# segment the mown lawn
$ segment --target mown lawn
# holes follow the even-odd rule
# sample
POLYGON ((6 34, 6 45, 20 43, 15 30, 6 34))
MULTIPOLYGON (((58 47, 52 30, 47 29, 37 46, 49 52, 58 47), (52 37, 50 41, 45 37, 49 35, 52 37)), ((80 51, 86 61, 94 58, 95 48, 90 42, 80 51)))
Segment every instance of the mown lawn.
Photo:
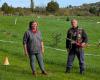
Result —
MULTIPOLYGON (((39 18, 29 17, 19 17, 15 16, 9 17, 0 16, 0 40, 11 41, 15 41, 15 43, 8 43, 0 42, 0 80, 91 80, 99 80, 100 78, 99 76, 100 72, 100 56, 94 56, 90 55, 86 56, 85 55, 86 69, 85 75, 80 75, 79 73, 78 62, 77 58, 74 62, 74 65, 72 71, 73 72, 69 74, 65 74, 65 68, 66 64, 67 52, 64 52, 56 50, 49 48, 45 48, 44 60, 45 62, 46 69, 48 73, 48 75, 46 76, 41 75, 40 69, 39 68, 37 64, 36 66, 37 72, 37 76, 32 76, 28 58, 24 56, 22 42, 23 33, 28 29, 28 25, 29 21, 36 19, 39 23, 39 29, 41 30, 43 38, 43 40, 45 44, 45 46, 49 46, 53 47, 55 46, 51 46, 53 42, 52 39, 52 33, 57 32, 61 33, 62 34, 61 38, 62 38, 60 43, 59 44, 56 48, 65 49, 65 44, 66 32, 70 26, 70 22, 66 22, 66 17, 43 17, 39 18), (8 56, 10 64, 9 66, 5 66, 3 65, 3 61, 5 56, 8 56), (14 23, 16 17, 18 21, 16 25, 14 23)), ((89 44, 92 46, 85 48, 85 54, 87 54, 100 55, 100 47, 97 47, 96 45, 100 39, 100 24, 97 24, 98 21, 100 21, 100 18, 96 17, 78 17, 74 16, 76 17, 69 17, 72 18, 70 19, 75 18, 79 20, 79 25, 83 28, 85 29, 88 34, 89 38, 89 44)))

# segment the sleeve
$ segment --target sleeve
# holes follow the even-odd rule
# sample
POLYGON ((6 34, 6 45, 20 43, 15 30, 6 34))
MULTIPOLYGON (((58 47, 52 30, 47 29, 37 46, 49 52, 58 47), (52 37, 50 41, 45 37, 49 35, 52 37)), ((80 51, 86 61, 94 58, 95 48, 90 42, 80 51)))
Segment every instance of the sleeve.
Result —
POLYGON ((27 44, 28 40, 28 34, 29 33, 25 32, 23 38, 23 45, 26 44, 27 44))
POLYGON ((86 30, 83 30, 82 35, 83 41, 81 42, 88 43, 88 39, 87 34, 85 31, 86 30))
POLYGON ((70 42, 67 38, 70 38, 70 33, 69 32, 70 30, 67 31, 67 32, 66 44, 66 49, 69 49, 70 47, 70 42))

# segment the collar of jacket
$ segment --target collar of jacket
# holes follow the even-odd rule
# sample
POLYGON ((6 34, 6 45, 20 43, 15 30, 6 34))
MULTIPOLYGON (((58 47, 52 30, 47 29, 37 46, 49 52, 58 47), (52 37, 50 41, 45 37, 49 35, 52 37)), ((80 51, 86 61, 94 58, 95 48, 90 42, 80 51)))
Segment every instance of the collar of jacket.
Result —
POLYGON ((73 30, 77 30, 79 27, 78 26, 75 28, 72 27, 73 30))

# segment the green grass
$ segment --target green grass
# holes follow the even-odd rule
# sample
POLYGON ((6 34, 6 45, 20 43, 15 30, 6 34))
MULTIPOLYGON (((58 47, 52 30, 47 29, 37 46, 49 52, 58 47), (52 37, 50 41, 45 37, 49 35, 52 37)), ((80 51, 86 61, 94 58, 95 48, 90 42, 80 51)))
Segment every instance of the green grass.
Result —
MULTIPOLYGON (((17 16, 18 20, 16 25, 14 24, 15 16, 10 17, 4 16, 0 16, 0 40, 11 40, 17 42, 19 42, 14 44, 0 42, 0 80, 99 80, 100 78, 99 73, 100 75, 100 61, 99 63, 100 57, 92 56, 85 56, 86 67, 86 71, 85 75, 80 75, 79 72, 79 68, 78 61, 79 60, 75 59, 73 66, 72 72, 70 74, 66 74, 64 73, 66 64, 67 54, 66 52, 58 51, 53 49, 45 48, 44 60, 46 69, 48 73, 48 75, 46 76, 41 75, 41 72, 37 64, 36 66, 37 74, 38 74, 36 77, 32 76, 31 71, 29 64, 29 60, 27 56, 26 58, 24 55, 22 43, 22 40, 24 32, 28 29, 28 25, 29 21, 36 19, 39 23, 39 28, 42 33, 44 43, 46 46, 50 46, 52 43, 52 39, 51 34, 54 32, 58 32, 62 33, 62 40, 60 44, 59 44, 57 48, 65 49, 65 44, 66 32, 70 26, 70 22, 66 22, 66 17, 45 17, 37 18, 26 16, 28 17, 18 17, 17 16), (10 65, 9 66, 5 66, 3 65, 3 61, 5 56, 8 56, 9 58, 10 65)), ((74 16, 73 18, 71 15, 70 19, 75 18, 79 20, 79 25, 83 28, 85 29, 88 34, 89 38, 89 44, 96 44, 100 38, 100 24, 95 23, 99 21, 100 21, 100 18, 98 17, 78 17, 74 16)), ((95 46, 92 46, 85 48, 85 53, 97 55, 100 55, 99 52, 100 52, 100 48, 99 48, 95 46)))

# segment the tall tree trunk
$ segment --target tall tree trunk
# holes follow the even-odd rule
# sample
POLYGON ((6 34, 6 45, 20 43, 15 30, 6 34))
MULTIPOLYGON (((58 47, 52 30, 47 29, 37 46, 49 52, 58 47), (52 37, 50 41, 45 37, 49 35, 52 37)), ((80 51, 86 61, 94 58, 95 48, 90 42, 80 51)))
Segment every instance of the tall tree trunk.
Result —
POLYGON ((34 10, 34 0, 31 0, 31 4, 30 6, 32 13, 34 10))

